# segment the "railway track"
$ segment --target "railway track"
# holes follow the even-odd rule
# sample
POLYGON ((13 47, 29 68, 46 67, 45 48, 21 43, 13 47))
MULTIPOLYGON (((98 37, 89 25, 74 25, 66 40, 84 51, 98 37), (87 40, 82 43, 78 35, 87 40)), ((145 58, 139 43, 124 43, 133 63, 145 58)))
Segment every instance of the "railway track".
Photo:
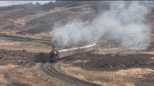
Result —
POLYGON ((53 77, 57 79, 62 80, 66 82, 72 86, 72 85, 75 86, 101 86, 99 85, 85 81, 78 79, 72 76, 66 74, 62 71, 60 67, 61 67, 60 63, 58 62, 56 63, 51 63, 41 64, 41 69, 44 70, 42 71, 48 75, 48 76, 53 77))

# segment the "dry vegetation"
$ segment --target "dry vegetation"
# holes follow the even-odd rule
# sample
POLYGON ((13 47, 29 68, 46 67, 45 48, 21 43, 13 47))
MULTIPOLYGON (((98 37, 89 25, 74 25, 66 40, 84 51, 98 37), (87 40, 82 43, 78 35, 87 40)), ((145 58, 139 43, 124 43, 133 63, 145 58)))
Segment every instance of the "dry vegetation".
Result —
MULTIPOLYGON (((47 57, 49 57, 48 52, 50 52, 52 48, 50 42, 51 44, 51 34, 49 33, 52 29, 54 23, 63 24, 74 18, 80 18, 86 20, 93 18, 95 15, 95 11, 91 11, 87 10, 81 9, 85 7, 83 6, 94 7, 90 4, 81 6, 71 6, 71 4, 63 4, 57 4, 53 9, 52 5, 48 4, 44 6, 39 5, 34 6, 30 4, 24 5, 14 6, 11 8, 0 8, 0 15, 0 86, 70 86, 62 80, 58 80, 52 77, 49 79, 47 79, 48 75, 42 75, 40 67, 39 69, 39 64, 42 64, 49 61, 47 57)), ((125 49, 115 48, 109 48, 103 49, 101 48, 92 53, 89 54, 71 56, 62 61, 63 63, 63 69, 65 73, 72 76, 86 81, 95 83, 99 84, 103 86, 154 86, 154 60, 153 41, 150 46, 151 50, 147 51, 133 51, 125 49)))

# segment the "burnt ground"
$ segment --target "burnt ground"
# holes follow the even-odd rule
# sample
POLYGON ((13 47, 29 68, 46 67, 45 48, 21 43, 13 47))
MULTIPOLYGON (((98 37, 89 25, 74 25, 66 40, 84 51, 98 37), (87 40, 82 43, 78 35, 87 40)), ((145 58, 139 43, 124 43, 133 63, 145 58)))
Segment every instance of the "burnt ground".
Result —
POLYGON ((151 43, 150 49, 142 51, 138 51, 130 50, 119 48, 99 48, 92 52, 88 53, 86 53, 70 56, 56 62, 52 62, 51 63, 50 58, 48 53, 50 52, 51 48, 46 48, 50 46, 43 43, 47 40, 40 40, 42 41, 37 40, 38 45, 36 47, 35 39, 31 39, 33 40, 24 41, 24 42, 21 40, 17 41, 13 40, 5 40, 1 42, 0 57, 0 82, 1 86, 79 86, 77 85, 84 86, 115 86, 113 85, 122 86, 153 86, 154 76, 153 77, 154 71, 154 60, 153 43, 151 43), (33 44, 35 45, 27 46, 27 45, 29 44, 33 44))
POLYGON ((64 67, 64 69, 68 75, 69 74, 81 79, 86 80, 91 82, 95 82, 100 84, 103 86, 109 86, 107 85, 114 86, 114 85, 121 86, 153 86, 154 76, 153 77, 154 71, 154 62, 153 58, 154 54, 150 54, 143 52, 124 54, 123 55, 117 54, 111 54, 109 49, 108 52, 109 50, 108 54, 103 55, 93 54, 92 53, 81 56, 76 56, 72 57, 77 59, 71 59, 71 57, 64 61, 66 69, 64 67), (92 77, 94 78, 91 78, 92 77))
MULTIPOLYGON (((66 57, 65 59, 55 62, 54 63, 50 62, 50 58, 48 53, 52 50, 50 42, 51 36, 50 32, 52 28, 54 23, 62 24, 62 25, 66 23, 74 18, 79 18, 85 20, 89 20, 95 17, 95 11, 90 11, 90 14, 88 9, 81 9, 88 7, 92 8, 90 4, 86 5, 83 4, 78 6, 70 6, 70 2, 68 7, 64 7, 67 5, 62 4, 53 8, 47 5, 47 7, 42 6, 40 7, 31 5, 19 6, 11 7, 0 9, 1 14, 0 15, 0 76, 0 86, 87 86, 101 85, 104 86, 154 86, 154 51, 153 47, 154 45, 154 41, 152 41, 151 45, 148 50, 142 51, 135 51, 127 50, 119 48, 102 48, 93 52, 75 55, 74 56, 66 57)), ((149 23, 153 26, 153 22, 149 23)), ((151 17, 151 21, 154 21, 151 17)), ((89 10, 94 10, 93 8, 89 10)))
POLYGON ((116 85, 121 86, 153 86, 153 82, 154 78, 153 75, 154 71, 154 62, 153 57, 154 55, 152 51, 147 52, 145 51, 132 51, 129 53, 127 53, 131 51, 124 50, 122 51, 124 52, 117 52, 121 49, 114 49, 114 53, 112 53, 113 49, 111 48, 112 49, 108 49, 104 52, 97 54, 96 52, 86 53, 84 54, 71 56, 57 62, 53 63, 49 62, 49 57, 48 53, 34 53, 24 50, 0 50, 1 59, 0 60, 0 71, 1 79, 0 79, 2 86, 39 86, 43 85, 50 86, 63 86, 62 83, 65 86, 72 86, 72 85, 76 86, 80 84, 80 86, 92 86, 98 85, 107 86, 109 85, 112 86, 116 85), (49 65, 50 66, 44 67, 46 71, 48 71, 48 73, 43 70, 41 65, 44 65, 49 64, 49 65), (61 70, 57 65, 51 65, 54 64, 60 63, 62 68, 61 70), (74 77, 77 79, 72 79, 72 77, 74 77), (55 83, 55 79, 56 81, 58 80, 59 81, 55 83), (89 85, 87 84, 82 84, 85 83, 89 83, 89 85), (67 76, 71 77, 71 82, 69 77, 67 76), (64 76, 63 74, 62 70, 63 72, 64 70, 64 76), (78 81, 78 79, 80 80, 82 81, 78 81), (94 84, 92 85, 92 83, 96 83, 94 84))

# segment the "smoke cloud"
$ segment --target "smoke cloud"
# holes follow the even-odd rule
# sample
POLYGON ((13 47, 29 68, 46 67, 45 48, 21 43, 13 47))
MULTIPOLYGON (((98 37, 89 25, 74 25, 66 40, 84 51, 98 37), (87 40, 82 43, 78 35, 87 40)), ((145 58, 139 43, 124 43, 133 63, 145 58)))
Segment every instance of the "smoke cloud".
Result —
POLYGON ((146 6, 140 4, 139 2, 135 1, 128 2, 122 1, 116 1, 114 2, 109 2, 109 10, 105 11, 103 11, 95 18, 94 18, 92 22, 84 22, 80 20, 75 20, 71 21, 65 25, 63 26, 55 27, 55 28, 52 32, 53 41, 56 47, 64 48, 64 47, 73 45, 77 45, 84 42, 86 43, 90 43, 95 42, 104 41, 103 37, 109 40, 115 40, 120 46, 121 47, 131 49, 145 49, 149 46, 150 40, 150 31, 151 33, 149 26, 145 24, 145 17, 148 12, 148 10, 146 6))

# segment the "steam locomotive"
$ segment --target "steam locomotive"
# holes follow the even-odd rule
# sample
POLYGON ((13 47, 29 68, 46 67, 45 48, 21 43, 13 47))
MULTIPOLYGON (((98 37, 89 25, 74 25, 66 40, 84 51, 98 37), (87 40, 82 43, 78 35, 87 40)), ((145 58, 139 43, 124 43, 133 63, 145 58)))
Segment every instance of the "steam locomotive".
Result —
POLYGON ((59 49, 59 50, 55 48, 50 52, 50 57, 52 61, 56 61, 62 59, 64 59, 66 57, 71 56, 75 54, 79 54, 89 52, 94 50, 95 48, 96 50, 96 43, 91 43, 93 44, 90 44, 83 46, 71 48, 63 49, 59 49))

